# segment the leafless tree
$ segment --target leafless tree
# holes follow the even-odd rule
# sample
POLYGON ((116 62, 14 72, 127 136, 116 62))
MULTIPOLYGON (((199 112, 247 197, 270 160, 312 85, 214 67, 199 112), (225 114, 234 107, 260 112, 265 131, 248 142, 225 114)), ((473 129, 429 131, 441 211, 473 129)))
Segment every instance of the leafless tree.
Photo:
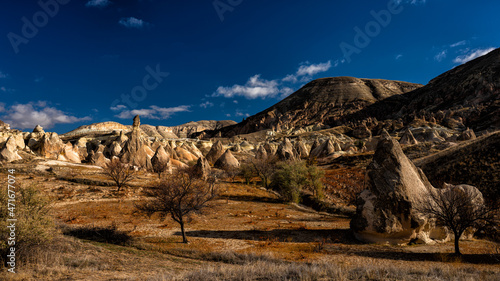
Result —
POLYGON ((103 173, 112 179, 115 183, 118 188, 118 191, 125 186, 136 177, 135 170, 128 165, 122 162, 118 159, 114 157, 103 169, 103 173))
POLYGON ((259 159, 254 159, 252 160, 252 164, 255 170, 261 179, 264 187, 267 189, 269 186, 272 177, 275 172, 276 168, 276 164, 278 160, 277 157, 273 156, 267 156, 267 157, 259 159))
POLYGON ((164 179, 157 185, 145 188, 145 193, 150 199, 136 206, 138 210, 147 214, 151 215, 158 212, 162 220, 167 216, 170 215, 172 219, 180 225, 183 241, 183 243, 188 243, 185 231, 185 224, 189 222, 193 213, 200 213, 209 206, 209 202, 216 198, 217 194, 216 183, 216 179, 204 181, 190 176, 188 171, 181 170, 164 179))
POLYGON ((470 228, 475 228, 488 223, 493 223, 495 220, 495 208, 484 205, 481 193, 470 186, 463 185, 449 188, 446 190, 440 190, 430 193, 429 197, 422 200, 421 204, 415 209, 420 213, 428 215, 436 220, 436 224, 447 228, 454 233, 455 239, 454 243, 456 255, 461 255, 459 244, 459 239, 466 230, 470 228))

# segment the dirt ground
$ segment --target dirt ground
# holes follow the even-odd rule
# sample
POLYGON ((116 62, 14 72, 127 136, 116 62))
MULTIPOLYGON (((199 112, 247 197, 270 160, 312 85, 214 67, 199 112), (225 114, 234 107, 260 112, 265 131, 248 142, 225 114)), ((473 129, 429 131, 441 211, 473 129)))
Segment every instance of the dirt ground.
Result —
MULTIPOLYGON (((443 268, 450 270, 468 268, 500 277, 500 245, 484 240, 461 241, 461 248, 464 255, 460 260, 447 255, 453 252, 453 243, 403 246, 364 244, 355 240, 349 228, 349 218, 315 211, 300 205, 283 203, 276 195, 257 186, 225 182, 220 184, 221 197, 202 214, 195 215, 187 225, 188 244, 183 244, 178 225, 169 218, 161 220, 156 216, 148 217, 136 212, 135 205, 143 199, 141 186, 154 182, 157 175, 142 173, 132 186, 120 192, 103 176, 98 168, 75 166, 60 167, 57 163, 32 163, 16 166, 17 182, 24 186, 34 185, 51 199, 51 214, 61 229, 84 227, 113 227, 132 236, 132 242, 125 245, 118 245, 86 239, 81 239, 59 233, 47 251, 52 256, 28 266, 17 275, 4 277, 14 280, 148 280, 168 280, 170 276, 207 267, 223 264, 238 266, 237 262, 228 261, 227 255, 260 256, 274 260, 302 263, 331 263, 350 268, 362 267, 443 268), (163 279, 153 279, 161 275, 163 279)), ((3 179, 7 174, 0 174, 3 179)))

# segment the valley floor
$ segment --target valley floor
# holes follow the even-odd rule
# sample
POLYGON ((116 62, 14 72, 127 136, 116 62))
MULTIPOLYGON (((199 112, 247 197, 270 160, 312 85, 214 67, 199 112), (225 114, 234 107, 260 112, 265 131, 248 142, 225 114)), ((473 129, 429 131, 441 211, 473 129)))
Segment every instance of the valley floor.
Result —
POLYGON ((25 262, 16 275, 8 274, 3 267, 0 279, 5 280, 500 280, 500 246, 495 243, 481 240, 463 241, 461 245, 464 256, 460 259, 452 257, 453 244, 399 246, 364 244, 355 240, 349 229, 349 217, 320 213, 299 205, 282 203, 274 194, 255 186, 236 183, 221 183, 222 197, 204 214, 195 216, 187 226, 188 244, 183 244, 178 225, 169 218, 161 222, 157 216, 147 217, 136 213, 134 206, 141 198, 141 183, 152 180, 153 176, 145 174, 125 191, 117 192, 113 186, 98 185, 99 181, 106 182, 94 171, 74 170, 49 174, 30 172, 35 166, 18 167, 18 181, 24 185, 35 185, 52 199, 51 214, 58 223, 58 232, 50 245, 36 251, 36 260, 25 262), (106 243, 84 231, 100 228, 117 232, 116 243, 106 243), (85 173, 94 174, 90 183, 71 179, 85 178, 85 173), (127 233, 133 238, 129 241, 121 241, 118 233, 127 233))

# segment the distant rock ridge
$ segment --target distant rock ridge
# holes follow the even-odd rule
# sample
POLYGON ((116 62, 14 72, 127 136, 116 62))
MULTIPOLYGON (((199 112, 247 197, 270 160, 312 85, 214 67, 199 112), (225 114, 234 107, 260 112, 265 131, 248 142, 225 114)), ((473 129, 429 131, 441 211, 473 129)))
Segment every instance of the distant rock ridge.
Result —
POLYGON ((314 125, 318 126, 333 125, 344 116, 360 110, 371 104, 389 97, 403 94, 422 87, 422 85, 413 83, 378 79, 362 79, 351 77, 334 77, 317 79, 307 84, 293 94, 271 107, 246 119, 237 125, 227 127, 221 130, 224 136, 229 137, 239 134, 244 134, 269 129, 282 131, 314 125))
MULTIPOLYGON (((166 126, 153 126, 145 124, 140 125, 140 127, 145 134, 150 137, 169 138, 183 138, 192 137, 193 134, 201 132, 205 130, 212 130, 219 129, 231 125, 236 124, 236 122, 229 120, 216 121, 212 120, 208 121, 202 120, 203 121, 191 122, 177 126, 168 127, 166 126)), ((94 124, 81 126, 76 129, 62 135, 61 136, 62 139, 67 140, 77 139, 83 137, 93 137, 119 133, 119 132, 124 131, 127 133, 132 131, 132 126, 109 121, 111 122, 92 123, 94 124)))

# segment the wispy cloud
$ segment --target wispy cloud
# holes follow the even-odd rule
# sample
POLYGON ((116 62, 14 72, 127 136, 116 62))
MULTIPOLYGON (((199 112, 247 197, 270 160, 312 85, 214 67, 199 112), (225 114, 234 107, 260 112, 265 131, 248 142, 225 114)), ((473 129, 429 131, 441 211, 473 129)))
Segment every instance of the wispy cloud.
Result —
POLYGON ((215 105, 211 102, 207 101, 205 102, 200 104, 200 107, 205 108, 212 107, 215 105))
POLYGON ((462 40, 462 41, 457 42, 450 45, 451 48, 455 48, 456 47, 465 45, 467 42, 466 40, 462 40))
POLYGON ((434 60, 439 61, 437 62, 441 62, 444 58, 445 59, 447 55, 447 50, 442 50, 442 51, 438 53, 434 56, 434 60))
POLYGON ((453 61, 455 63, 463 64, 472 60, 479 57, 487 54, 495 49, 495 48, 490 47, 492 48, 482 48, 471 50, 464 54, 456 57, 453 61))
POLYGON ((130 28, 142 29, 143 28, 150 25, 150 24, 140 19, 133 17, 129 17, 127 18, 123 18, 119 20, 119 24, 120 24, 125 27, 130 28))
POLYGON ((115 116, 121 119, 132 119, 135 115, 139 115, 144 118, 162 120, 170 118, 174 114, 180 112, 190 112, 190 105, 183 105, 175 107, 165 108, 159 107, 154 105, 149 107, 150 108, 142 109, 124 110, 127 106, 119 105, 110 109, 117 111, 122 111, 115 116))
POLYGON ((40 125, 45 128, 51 128, 56 124, 67 124, 91 120, 91 118, 87 116, 88 117, 79 118, 68 114, 54 107, 48 106, 48 103, 44 101, 39 101, 37 102, 32 102, 25 104, 15 104, 8 108, 4 108, 3 112, 4 114, 1 119, 8 123, 10 123, 12 127, 22 129, 29 129, 33 128, 37 125, 40 125))
POLYGON ((108 0, 90 0, 84 5, 87 7, 94 7, 103 8, 110 5, 112 2, 108 0))
POLYGON ((9 75, 1 71, 0 72, 0 79, 10 78, 9 77, 9 75))
POLYGON ((401 54, 399 54, 395 56, 395 59, 398 60, 402 58, 404 56, 401 54))
MULTIPOLYGON (((244 97, 248 99, 267 98, 280 96, 281 97, 285 97, 291 94, 294 90, 292 84, 309 82, 315 74, 327 71, 332 67, 331 61, 327 61, 327 62, 316 64, 305 63, 299 66, 299 67, 295 73, 287 75, 283 78, 279 79, 269 80, 263 79, 259 73, 249 78, 247 82, 243 85, 236 84, 232 86, 220 86, 212 95, 212 97, 217 97, 222 96, 227 98, 231 98, 239 96, 244 97)), ((339 64, 337 61, 334 66, 339 64)))

